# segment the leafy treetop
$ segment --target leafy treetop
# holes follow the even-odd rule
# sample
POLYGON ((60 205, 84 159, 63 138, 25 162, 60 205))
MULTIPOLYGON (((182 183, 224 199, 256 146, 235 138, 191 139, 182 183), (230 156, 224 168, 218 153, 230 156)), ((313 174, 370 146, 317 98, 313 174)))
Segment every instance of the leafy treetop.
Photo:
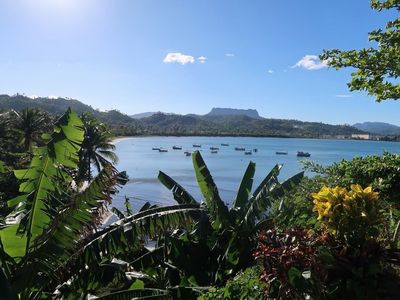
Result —
MULTIPOLYGON (((378 102, 389 99, 397 100, 400 99, 400 83, 398 79, 400 75, 400 18, 396 18, 395 20, 387 22, 385 30, 379 29, 369 32, 369 42, 377 42, 377 48, 372 47, 356 50, 343 51, 338 49, 328 50, 324 50, 324 53, 320 56, 321 60, 328 60, 328 65, 337 69, 351 67, 356 69, 352 74, 352 79, 348 84, 350 91, 365 91, 370 95, 375 97, 378 102)), ((380 11, 384 9, 395 9, 400 12, 400 0, 385 0, 387 1, 371 0, 371 7, 376 10, 380 11)))

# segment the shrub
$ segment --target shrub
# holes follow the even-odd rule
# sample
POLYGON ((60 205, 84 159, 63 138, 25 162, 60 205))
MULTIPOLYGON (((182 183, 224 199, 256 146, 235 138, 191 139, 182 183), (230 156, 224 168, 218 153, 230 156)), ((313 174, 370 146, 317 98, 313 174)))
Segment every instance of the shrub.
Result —
POLYGON ((279 299, 303 299, 307 297, 314 299, 320 298, 323 292, 323 284, 325 277, 325 273, 323 261, 319 253, 323 250, 322 245, 322 240, 315 237, 313 233, 307 232, 302 229, 292 229, 283 230, 273 229, 261 232, 259 236, 259 243, 256 251, 254 254, 257 259, 262 261, 264 269, 259 278, 266 283, 266 288, 265 292, 268 297, 279 299))
POLYGON ((261 271, 261 265, 255 265, 255 266, 248 268, 244 271, 237 274, 233 279, 228 281, 225 286, 220 288, 212 287, 207 293, 203 295, 198 298, 200 300, 209 300, 228 299, 232 300, 253 299, 264 299, 264 290, 265 286, 264 283, 259 280, 259 274, 261 271))
POLYGON ((341 241, 348 243, 354 246, 362 245, 368 239, 372 239, 377 238, 379 234, 378 227, 383 219, 379 201, 379 193, 372 191, 372 187, 363 188, 359 185, 351 185, 350 189, 339 187, 330 188, 325 186, 317 193, 312 194, 314 201, 314 211, 318 211, 318 218, 331 234, 332 234, 341 241))

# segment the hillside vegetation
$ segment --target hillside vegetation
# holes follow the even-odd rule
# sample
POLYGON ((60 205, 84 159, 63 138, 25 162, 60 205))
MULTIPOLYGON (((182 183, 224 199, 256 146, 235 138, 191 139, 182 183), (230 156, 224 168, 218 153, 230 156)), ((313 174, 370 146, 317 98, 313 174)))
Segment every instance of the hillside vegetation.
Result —
POLYGON ((116 110, 102 112, 77 100, 62 98, 53 99, 45 98, 32 99, 21 95, 12 96, 0 95, 0 109, 6 110, 13 109, 18 111, 28 107, 41 109, 55 115, 60 115, 69 107, 79 114, 89 113, 101 121, 107 123, 116 135, 203 135, 248 136, 291 137, 319 138, 334 137, 341 135, 349 136, 354 133, 363 133, 363 131, 347 125, 332 125, 315 122, 304 122, 296 120, 274 119, 261 118, 256 110, 219 109, 215 108, 208 114, 203 116, 192 114, 184 115, 157 113, 141 119, 134 119, 116 110), (239 115, 240 111, 248 115, 239 115))

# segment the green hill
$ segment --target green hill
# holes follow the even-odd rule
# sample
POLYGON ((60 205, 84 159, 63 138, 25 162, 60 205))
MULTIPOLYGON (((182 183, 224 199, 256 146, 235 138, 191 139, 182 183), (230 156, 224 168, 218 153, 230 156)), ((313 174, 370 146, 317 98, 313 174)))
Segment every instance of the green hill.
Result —
POLYGON ((289 137, 322 138, 321 137, 349 136, 354 133, 363 133, 363 131, 348 125, 332 125, 314 122, 304 122, 295 120, 273 119, 261 118, 255 110, 219 109, 213 109, 212 113, 202 116, 193 114, 183 115, 156 113, 148 117, 134 119, 116 110, 102 112, 77 100, 62 98, 53 99, 47 98, 38 98, 34 99, 21 95, 10 96, 6 95, 0 95, 0 109, 6 110, 11 109, 20 110, 26 107, 36 107, 56 115, 61 115, 69 107, 79 114, 86 112, 91 113, 100 120, 108 124, 117 135, 215 135, 238 136, 256 136, 289 137))

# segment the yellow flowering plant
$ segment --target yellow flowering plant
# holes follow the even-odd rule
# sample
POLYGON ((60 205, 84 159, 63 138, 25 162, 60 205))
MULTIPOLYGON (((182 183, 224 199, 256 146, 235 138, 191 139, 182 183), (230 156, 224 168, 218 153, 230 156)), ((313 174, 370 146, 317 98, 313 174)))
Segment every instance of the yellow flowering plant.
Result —
POLYGON ((363 189, 360 185, 356 184, 347 189, 342 187, 324 187, 317 193, 312 194, 314 205, 314 209, 318 214, 318 219, 327 229, 331 234, 340 239, 351 244, 355 243, 359 245, 368 239, 377 237, 379 233, 378 226, 382 220, 382 212, 380 208, 379 193, 373 191, 370 186, 363 189))

